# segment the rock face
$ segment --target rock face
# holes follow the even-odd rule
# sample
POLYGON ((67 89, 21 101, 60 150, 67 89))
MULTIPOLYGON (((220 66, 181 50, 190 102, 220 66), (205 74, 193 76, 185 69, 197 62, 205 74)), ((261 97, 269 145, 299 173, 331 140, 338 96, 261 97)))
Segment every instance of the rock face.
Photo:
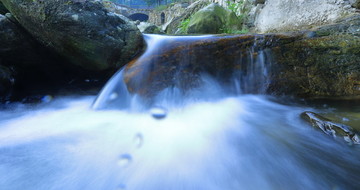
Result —
POLYGON ((267 0, 265 6, 260 13, 255 22, 255 26, 257 31, 261 33, 272 32, 294 31, 308 29, 315 26, 332 23, 336 20, 350 14, 355 11, 351 8, 350 2, 343 0, 274 0, 267 0))
POLYGON ((189 34, 216 34, 225 32, 230 31, 241 30, 241 21, 234 13, 230 11, 225 9, 218 4, 212 3, 197 12, 191 17, 187 32, 189 34))
POLYGON ((141 34, 134 24, 130 23, 128 19, 123 16, 113 13, 107 11, 100 2, 94 1, 64 0, 36 0, 32 1, 26 0, 0 0, 26 30, 44 45, 53 49, 57 52, 71 60, 75 64, 83 68, 90 70, 102 70, 118 68, 130 61, 142 48, 143 39, 141 34))

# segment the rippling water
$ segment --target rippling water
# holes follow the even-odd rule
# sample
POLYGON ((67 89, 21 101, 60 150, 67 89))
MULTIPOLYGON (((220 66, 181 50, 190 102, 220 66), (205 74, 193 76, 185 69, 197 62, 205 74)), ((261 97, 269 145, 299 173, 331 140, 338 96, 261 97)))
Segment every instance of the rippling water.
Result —
POLYGON ((243 96, 224 97, 213 100, 192 100, 179 105, 164 104, 153 109, 103 110, 91 110, 91 105, 95 97, 62 97, 48 103, 37 105, 12 104, 0 112, 0 190, 55 190, 59 189, 115 190, 120 189, 149 190, 194 190, 202 189, 206 190, 271 189, 359 189, 360 179, 360 149, 329 137, 310 127, 299 118, 300 113, 311 108, 303 106, 283 104, 273 97, 257 95, 241 95, 243 96))

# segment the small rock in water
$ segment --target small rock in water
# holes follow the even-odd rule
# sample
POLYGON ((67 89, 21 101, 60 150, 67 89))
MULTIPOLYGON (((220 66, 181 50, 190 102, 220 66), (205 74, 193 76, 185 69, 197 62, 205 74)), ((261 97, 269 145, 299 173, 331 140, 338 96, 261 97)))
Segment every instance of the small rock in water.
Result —
POLYGON ((167 110, 165 108, 159 107, 155 107, 151 109, 150 112, 153 118, 158 119, 162 119, 166 117, 167 115, 167 110))
POLYGON ((130 154, 122 154, 119 159, 118 164, 119 166, 124 167, 128 166, 132 160, 132 158, 130 154))
POLYGON ((333 138, 339 137, 343 137, 346 142, 350 145, 356 144, 354 145, 356 145, 360 144, 360 141, 356 131, 352 128, 349 126, 342 124, 333 122, 329 119, 310 111, 306 111, 300 114, 301 118, 308 122, 310 124, 314 127, 321 130, 326 134, 335 137, 333 138))

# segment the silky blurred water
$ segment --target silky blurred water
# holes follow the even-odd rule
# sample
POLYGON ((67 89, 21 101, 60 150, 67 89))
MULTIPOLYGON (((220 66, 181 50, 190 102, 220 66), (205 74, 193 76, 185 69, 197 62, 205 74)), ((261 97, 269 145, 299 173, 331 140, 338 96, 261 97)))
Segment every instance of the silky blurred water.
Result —
MULTIPOLYGON (((0 190, 192 190, 285 190, 289 189, 310 190, 351 190, 360 189, 360 146, 349 146, 341 138, 337 139, 328 136, 301 120, 300 115, 303 111, 312 111, 337 116, 342 112, 323 102, 320 107, 290 98, 253 94, 265 93, 269 78, 270 52, 253 48, 245 52, 248 56, 256 53, 258 57, 240 62, 244 70, 225 85, 205 73, 198 77, 197 86, 184 92, 177 84, 181 79, 175 77, 172 87, 165 88, 156 94, 151 100, 129 92, 123 78, 123 71, 118 71, 98 96, 70 96, 43 98, 43 102, 38 104, 28 104, 12 103, 4 105, 0 108, 0 190)), ((148 35, 147 40, 151 47, 187 40, 192 41, 202 37, 162 37, 148 35)), ((340 116, 341 120, 350 123, 359 111, 354 111, 354 117, 340 116)), ((156 52, 157 48, 151 48, 138 59, 143 61, 152 50, 156 52)), ((182 54, 177 57, 188 58, 182 54)))
POLYGON ((127 189, 142 190, 189 190, 202 189, 206 190, 271 189, 359 189, 360 157, 359 147, 349 146, 340 140, 333 139, 310 127, 298 117, 301 112, 312 108, 296 105, 290 106, 271 96, 253 95, 242 95, 230 97, 221 97, 214 100, 191 100, 175 105, 164 102, 159 103, 157 113, 166 110, 166 116, 159 119, 153 116, 151 109, 106 110, 91 110, 91 105, 95 97, 59 97, 50 102, 37 105, 10 104, 7 108, 0 111, 0 190, 55 190, 59 189, 76 190, 80 189, 97 190, 127 189))

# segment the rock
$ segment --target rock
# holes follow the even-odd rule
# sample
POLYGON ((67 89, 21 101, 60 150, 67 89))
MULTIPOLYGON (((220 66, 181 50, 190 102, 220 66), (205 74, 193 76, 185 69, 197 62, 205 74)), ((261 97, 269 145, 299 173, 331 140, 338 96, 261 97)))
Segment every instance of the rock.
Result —
POLYGON ((347 4, 345 2, 339 3, 343 1, 325 0, 308 0, 304 1, 284 0, 267 0, 264 7, 257 18, 256 23, 255 21, 256 31, 263 33, 274 32, 295 31, 309 29, 314 26, 318 26, 335 22, 336 20, 348 15, 354 13, 353 9, 346 8, 347 4))
POLYGON ((68 58, 74 64, 89 70, 106 70, 119 68, 135 57, 138 52, 142 50, 143 39, 140 32, 133 23, 123 16, 108 11, 104 8, 103 4, 97 1, 61 0, 36 0, 32 1, 24 0, 0 0, 27 31, 43 44, 68 58))
POLYGON ((142 22, 138 25, 137 26, 142 33, 155 34, 164 34, 164 32, 157 26, 153 24, 146 22, 142 22))
POLYGON ((0 102, 7 101, 12 91, 14 83, 14 80, 12 71, 8 68, 0 65, 0 102))
POLYGON ((326 134, 335 138, 340 137, 344 138, 345 141, 351 145, 354 144, 360 144, 360 140, 358 136, 353 129, 349 126, 337 123, 335 123, 328 119, 324 117, 313 112, 307 111, 300 114, 301 118, 306 121, 314 127, 314 128, 319 129, 325 133, 326 134))
MULTIPOLYGON (((344 19, 338 23, 318 28, 313 31, 308 31, 279 34, 227 36, 210 37, 199 39, 186 40, 178 42, 172 41, 167 44, 157 48, 155 54, 149 54, 147 60, 134 61, 126 67, 126 81, 131 92, 148 96, 152 96, 167 87, 176 86, 182 89, 190 89, 195 87, 201 73, 206 73, 220 81, 229 81, 234 73, 240 72, 247 73, 244 69, 249 68, 250 60, 256 60, 261 50, 268 52, 265 56, 267 64, 271 64, 267 72, 268 82, 259 86, 266 86, 265 93, 276 95, 288 95, 306 98, 329 97, 360 97, 360 38, 357 31, 360 16, 354 16, 344 19), (152 67, 152 72, 147 73, 146 68, 152 67), (179 78, 184 79, 178 82, 179 78)), ((254 81, 251 89, 258 89, 258 84, 254 81)), ((255 90, 248 93, 259 93, 255 90)))
POLYGON ((357 8, 355 9, 360 9, 360 0, 356 0, 352 5, 352 7, 357 8))
MULTIPOLYGON (((270 48, 289 43, 299 38, 302 38, 302 34, 300 35, 268 34, 270 35, 246 35, 224 36, 218 36, 202 38, 191 37, 187 39, 180 39, 168 37, 162 40, 161 44, 146 52, 146 57, 135 60, 130 63, 125 67, 124 76, 124 81, 126 82, 128 90, 132 93, 141 95, 142 97, 151 98, 166 88, 171 87, 175 87, 183 91, 191 90, 197 87, 202 80, 200 76, 204 73, 211 76, 224 85, 232 81, 234 74, 251 72, 251 68, 249 60, 254 60, 271 58, 271 56, 266 54, 266 50, 270 48), (265 52, 259 53, 263 49, 265 52)), ((245 91, 248 93, 256 93, 263 84, 257 82, 262 79, 259 77, 250 82, 254 85, 245 91)))
POLYGON ((38 42, 13 19, 10 13, 7 13, 7 16, 0 15, 0 76, 0 102, 8 100, 20 101, 25 97, 33 96, 33 95, 42 97, 44 94, 53 93, 57 93, 65 89, 73 89, 73 93, 79 91, 83 92, 89 89, 99 89, 104 82, 113 72, 94 72, 85 70, 77 66, 70 64, 68 60, 54 52, 48 49, 38 42), (98 82, 85 82, 89 79, 91 81, 95 80, 98 82))
POLYGON ((0 3, 0 14, 4 15, 9 12, 1 2, 0 3))
POLYGON ((193 3, 185 9, 185 11, 181 13, 182 14, 178 16, 177 14, 172 17, 169 17, 166 24, 164 26, 163 30, 165 30, 167 34, 176 34, 179 29, 181 22, 182 22, 187 19, 191 17, 190 16, 194 14, 199 10, 208 5, 210 3, 206 0, 200 0, 193 3))
POLYGON ((360 15, 359 14, 338 20, 335 24, 327 25, 315 28, 314 31, 315 31, 317 36, 325 36, 343 34, 348 34, 358 36, 360 37, 360 15))
POLYGON ((272 73, 276 73, 271 77, 275 82, 269 87, 269 91, 275 92, 277 94, 291 94, 300 97, 341 97, 356 96, 360 95, 360 64, 360 48, 359 25, 355 24, 360 22, 360 16, 355 16, 343 20, 343 22, 321 27, 311 32, 304 38, 272 49, 273 55, 277 63, 273 68, 272 73))
POLYGON ((211 34, 226 33, 229 31, 241 30, 241 26, 242 24, 240 19, 234 13, 230 11, 225 9, 218 4, 212 3, 195 13, 190 19, 190 24, 189 22, 187 33, 190 34, 211 34))
POLYGON ((267 0, 255 0, 255 5, 260 4, 265 4, 265 1, 267 0))

